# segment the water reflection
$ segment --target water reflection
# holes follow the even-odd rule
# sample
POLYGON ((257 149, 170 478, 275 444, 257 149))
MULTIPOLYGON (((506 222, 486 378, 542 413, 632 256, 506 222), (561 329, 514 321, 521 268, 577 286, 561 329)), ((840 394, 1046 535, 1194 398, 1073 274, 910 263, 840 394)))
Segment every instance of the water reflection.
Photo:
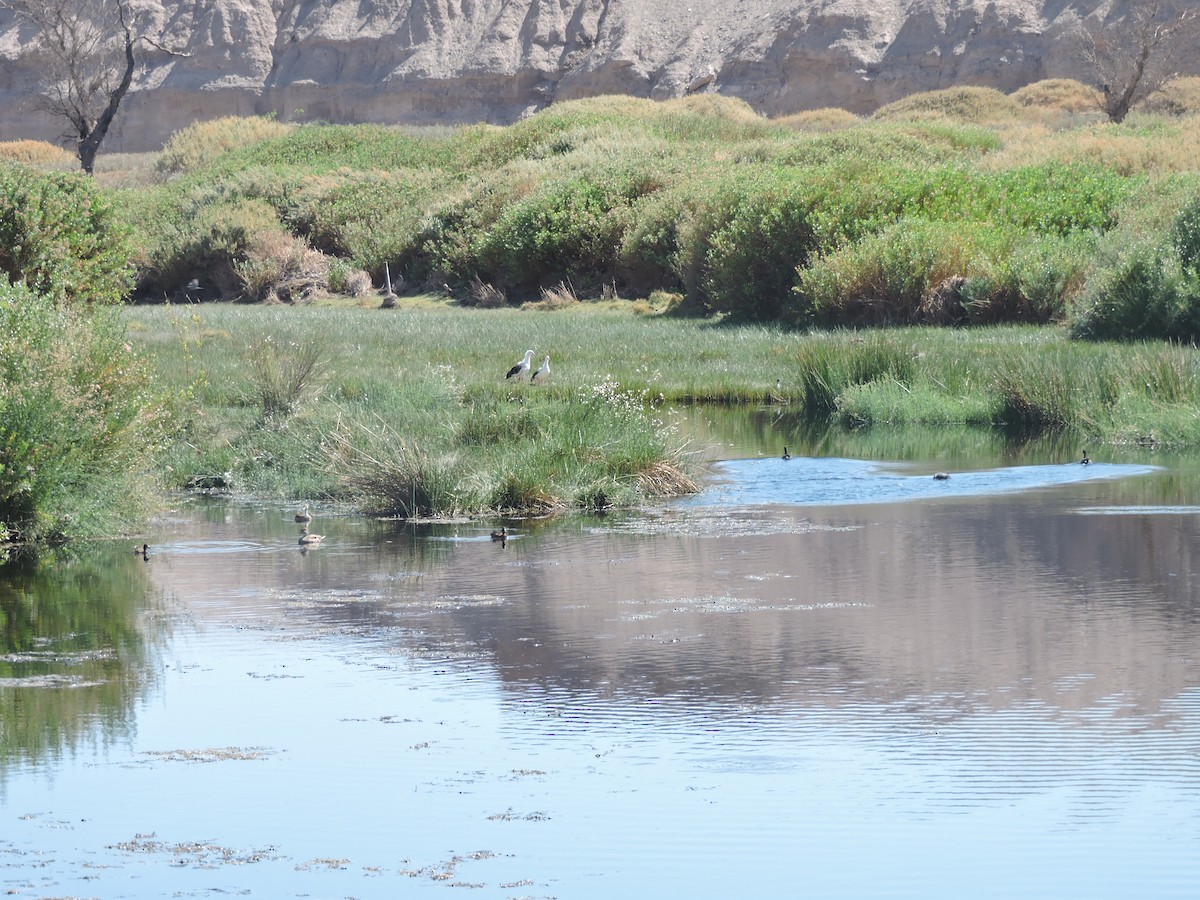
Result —
MULTIPOLYGON (((870 506, 731 506, 682 501, 634 515, 559 523, 518 523, 505 547, 489 539, 489 524, 407 526, 346 520, 328 523, 325 546, 303 558, 289 545, 291 528, 276 514, 232 509, 222 545, 248 549, 217 567, 190 541, 163 548, 168 561, 154 570, 162 586, 222 615, 298 616, 324 631, 354 635, 410 656, 493 666, 500 682, 637 703, 649 697, 686 697, 699 704, 903 704, 944 714, 948 703, 964 712, 1034 701, 1052 708, 1082 710, 1106 697, 1125 696, 1139 712, 1159 715, 1166 701, 1198 681, 1190 647, 1200 645, 1197 615, 1198 577, 1192 558, 1200 518, 1185 512, 1145 512, 1146 483, 1172 479, 1166 471, 1134 468, 1141 477, 1109 480, 1101 466, 1069 468, 1098 478, 1006 499, 988 495, 870 506)), ((792 463, 764 460, 741 464, 768 474, 792 463)))
POLYGON ((85 746, 108 745, 127 735, 133 727, 135 702, 154 680, 156 651, 163 637, 163 620, 146 614, 151 590, 142 556, 92 548, 73 558, 54 562, 16 559, 0 567, 0 623, 3 627, 0 649, 0 778, 14 767, 50 762, 85 746))
MULTIPOLYGON (((27 895, 441 896, 453 884, 487 897, 791 895, 799 872, 814 897, 1190 896, 1200 872, 1200 766, 1194 751, 1200 738, 1200 501, 1189 499, 1195 464, 1106 458, 1091 467, 1054 465, 1053 450, 1028 451, 1024 473, 1002 471, 1003 446, 962 460, 949 485, 973 483, 963 473, 1020 480, 1022 491, 939 493, 928 472, 950 466, 920 457, 874 462, 749 459, 727 467, 724 493, 601 518, 508 522, 509 540, 491 541, 492 523, 379 523, 314 507, 321 546, 302 552, 291 508, 206 501, 185 504, 153 539, 150 560, 110 557, 114 584, 77 628, 65 610, 90 603, 100 573, 82 576, 56 627, 40 628, 28 602, 3 605, 26 615, 21 647, 39 647, 35 634, 91 634, 109 685, 134 681, 111 707, 127 742, 89 768, 43 751, 38 767, 63 781, 59 794, 15 777, 0 812, 0 856, 27 895), (782 502, 800 465, 847 489, 833 504, 782 502), (172 600, 176 634, 140 630, 136 610, 146 582, 172 600), (116 666, 152 656, 166 637, 160 702, 142 705, 135 731, 129 704, 156 665, 116 666), (919 487, 905 502, 853 502, 862 483, 919 487)), ((95 711, 68 698, 43 720, 90 736, 95 711)), ((0 688, 2 699, 67 695, 27 684, 0 688)), ((27 665, 14 649, 6 665, 27 665)))

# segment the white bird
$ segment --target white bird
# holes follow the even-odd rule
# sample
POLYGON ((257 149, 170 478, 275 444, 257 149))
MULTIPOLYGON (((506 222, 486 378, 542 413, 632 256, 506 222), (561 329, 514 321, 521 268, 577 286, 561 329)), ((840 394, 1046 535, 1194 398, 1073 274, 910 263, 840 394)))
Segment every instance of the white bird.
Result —
POLYGON ((510 379, 514 376, 519 376, 529 371, 534 350, 527 350, 522 360, 511 368, 506 375, 506 379, 510 379))
POLYGON ((550 375, 550 356, 546 355, 541 365, 534 373, 531 377, 531 384, 539 378, 545 379, 550 375))

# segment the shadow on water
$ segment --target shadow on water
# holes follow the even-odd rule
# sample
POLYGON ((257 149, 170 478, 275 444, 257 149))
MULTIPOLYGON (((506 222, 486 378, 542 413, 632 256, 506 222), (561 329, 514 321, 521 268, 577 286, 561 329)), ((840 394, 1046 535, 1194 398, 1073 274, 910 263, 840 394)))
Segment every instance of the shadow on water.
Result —
POLYGON ((90 745, 108 745, 125 737, 134 726, 134 705, 154 681, 158 648, 163 640, 163 622, 148 613, 153 592, 140 555, 117 553, 110 547, 86 548, 76 557, 57 561, 13 560, 0 567, 0 782, 14 766, 50 761, 90 745))

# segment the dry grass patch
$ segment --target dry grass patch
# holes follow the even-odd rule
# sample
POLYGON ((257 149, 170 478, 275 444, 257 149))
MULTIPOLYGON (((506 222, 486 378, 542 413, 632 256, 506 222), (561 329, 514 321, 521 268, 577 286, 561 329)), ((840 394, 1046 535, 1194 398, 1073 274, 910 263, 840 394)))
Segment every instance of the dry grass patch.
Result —
POLYGON ((859 124, 861 118, 845 109, 828 107, 820 109, 804 111, 772 120, 772 124, 799 131, 820 132, 838 131, 859 124))
POLYGON ((79 161, 74 155, 63 149, 47 142, 34 140, 21 140, 17 141, 0 142, 0 158, 6 159, 25 164, 38 169, 63 170, 70 170, 79 168, 79 161))
POLYGON ((1022 107, 1017 101, 995 89, 978 87, 961 87, 914 94, 884 106, 877 110, 871 118, 877 121, 932 120, 946 119, 957 122, 972 124, 1001 124, 1019 120, 1023 114, 1022 107))
POLYGON ((980 164, 992 171, 1002 171, 1022 166, 1033 166, 1048 162, 1089 163, 1104 167, 1122 176, 1153 175, 1200 171, 1200 117, 1180 119, 1163 119, 1134 115, 1121 125, 1106 123, 1059 132, 1023 128, 1020 139, 1010 138, 1002 150, 984 159, 980 164))
POLYGON ((1059 78, 1043 80, 1024 86, 1008 96, 1021 106, 1046 111, 1056 111, 1072 113, 1094 112, 1101 109, 1098 93, 1095 89, 1076 80, 1059 78))
POLYGON ((1149 97, 1139 107, 1139 111, 1177 116, 1200 115, 1200 77, 1185 77, 1173 80, 1149 97))
POLYGON ((205 122, 197 122, 175 133, 164 147, 156 165, 162 174, 174 174, 194 170, 208 164, 222 153, 286 134, 295 127, 267 117, 243 117, 231 116, 205 122))

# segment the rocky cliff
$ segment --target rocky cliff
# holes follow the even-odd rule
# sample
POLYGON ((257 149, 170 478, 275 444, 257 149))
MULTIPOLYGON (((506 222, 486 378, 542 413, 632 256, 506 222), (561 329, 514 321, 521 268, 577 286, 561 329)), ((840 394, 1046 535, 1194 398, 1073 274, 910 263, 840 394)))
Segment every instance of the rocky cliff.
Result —
MULTIPOLYGON (((286 120, 404 123, 509 122, 558 100, 616 93, 663 99, 701 90, 739 97, 770 116, 829 106, 865 113, 908 93, 970 83, 1010 91, 1043 77, 1087 77, 1063 39, 1079 18, 1111 5, 1100 0, 678 0, 134 0, 140 14, 163 45, 186 51, 187 57, 148 52, 104 149, 134 151, 158 149, 170 134, 195 120, 230 115, 274 113, 286 120)), ((0 11, 0 139, 55 138, 62 129, 30 106, 39 73, 24 49, 29 40, 9 12, 0 11)))

